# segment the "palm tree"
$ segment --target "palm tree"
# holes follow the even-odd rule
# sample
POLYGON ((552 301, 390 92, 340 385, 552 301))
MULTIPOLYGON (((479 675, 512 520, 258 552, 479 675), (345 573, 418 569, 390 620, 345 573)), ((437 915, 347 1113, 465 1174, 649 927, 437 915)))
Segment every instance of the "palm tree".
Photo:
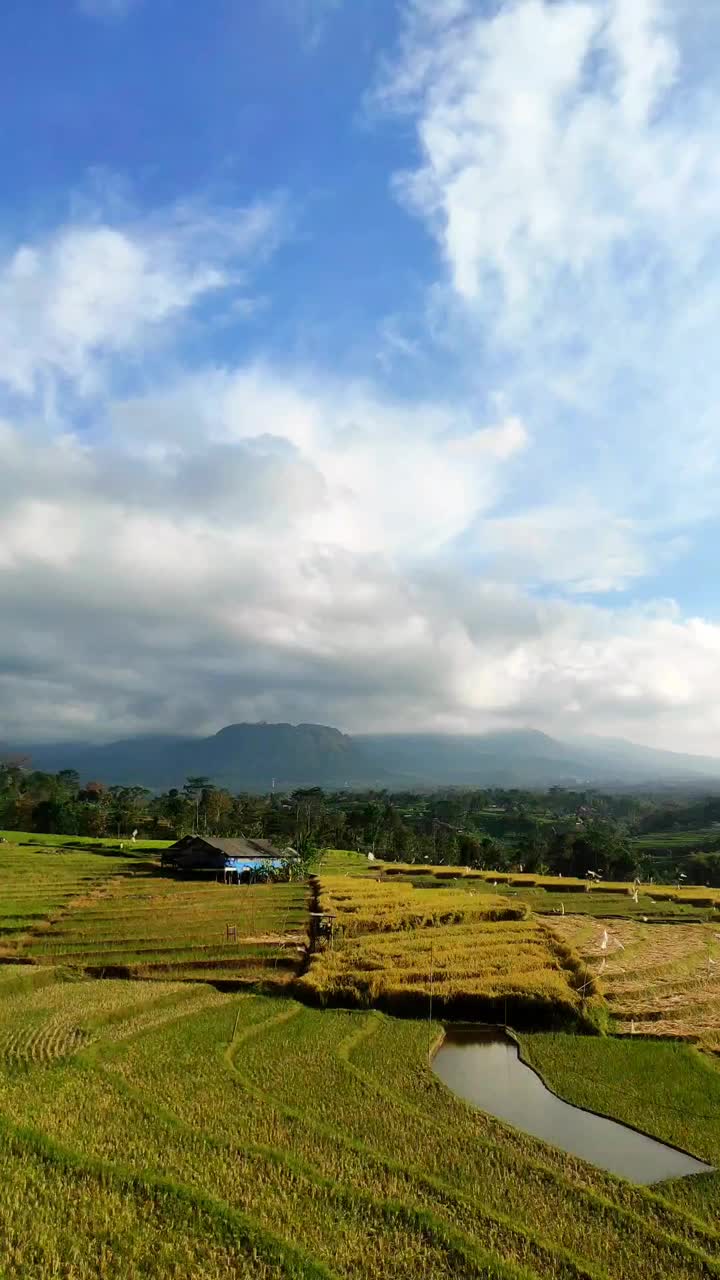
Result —
POLYGON ((193 834, 199 834, 199 808, 201 799, 208 792, 214 789, 214 785, 209 778, 202 776, 188 776, 183 787, 184 792, 188 798, 195 805, 195 829, 193 834))

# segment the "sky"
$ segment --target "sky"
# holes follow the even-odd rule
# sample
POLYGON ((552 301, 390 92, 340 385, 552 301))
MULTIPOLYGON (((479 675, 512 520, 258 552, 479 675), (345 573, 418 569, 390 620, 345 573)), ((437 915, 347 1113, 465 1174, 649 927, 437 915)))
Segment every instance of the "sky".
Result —
POLYGON ((312 721, 354 730, 471 732, 528 725, 558 735, 608 734, 670 749, 720 754, 720 359, 720 89, 720 6, 712 0, 168 0, 5 0, 0 17, 0 661, 0 742, 103 740, 150 732, 210 733, 233 721, 312 721))

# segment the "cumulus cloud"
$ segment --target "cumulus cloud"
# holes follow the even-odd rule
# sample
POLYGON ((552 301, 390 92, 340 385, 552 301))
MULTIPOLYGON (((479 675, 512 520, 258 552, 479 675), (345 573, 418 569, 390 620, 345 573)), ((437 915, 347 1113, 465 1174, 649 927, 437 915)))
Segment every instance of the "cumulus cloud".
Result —
MULTIPOLYGON (((316 487, 303 513, 305 535, 320 545, 332 545, 363 553, 375 552, 408 560, 437 553, 482 512, 490 509, 507 486, 507 468, 528 443, 528 429, 513 417, 499 425, 478 426, 467 407, 441 401, 406 403, 381 394, 369 384, 321 376, 284 374, 259 365, 232 371, 204 371, 152 396, 115 403, 111 419, 114 438, 145 458, 150 440, 154 454, 161 450, 168 475, 178 451, 191 450, 199 435, 205 449, 238 450, 238 456, 267 455, 278 469, 282 458, 309 469, 323 487, 321 501, 316 487)), ((278 489, 278 509, 297 512, 299 497, 287 486, 278 489)))
POLYGON ((538 448, 511 521, 502 527, 514 543, 529 530, 531 510, 539 514, 537 564, 545 542, 548 552, 539 577, 550 582, 559 563, 543 512, 563 513, 575 571, 555 576, 555 582, 622 583, 663 568, 670 547, 717 510, 720 482, 717 414, 720 380, 714 347, 720 316, 720 261, 713 213, 720 199, 720 163, 715 140, 720 122, 720 98, 700 50, 720 37, 720 11, 675 0, 518 0, 491 8, 472 0, 416 0, 408 5, 400 55, 386 68, 378 95, 382 106, 410 117, 417 141, 417 162, 395 176, 395 191, 411 213, 423 219, 441 250, 446 272, 431 292, 436 327, 470 363, 489 360, 519 415, 531 423, 538 448), (600 530, 613 529, 617 572, 607 574, 608 538, 601 531, 594 556, 584 513, 591 493, 600 530), (577 565, 579 547, 585 545, 585 565, 577 565))
POLYGON ((22 500, 5 511, 0 536, 4 607, 0 619, 0 695, 5 739, 70 736, 103 738, 143 730, 211 730, 233 719, 319 719, 349 728, 473 730, 491 723, 537 723, 563 731, 613 731, 672 745, 710 746, 719 726, 712 699, 720 651, 720 627, 682 617, 670 607, 610 609, 534 597, 517 587, 462 571, 450 561, 400 558, 313 537, 314 506, 324 500, 312 488, 328 481, 312 474, 306 502, 276 501, 246 509, 242 486, 217 517, 217 484, 188 493, 174 471, 158 488, 121 498, 114 478, 115 458, 59 447, 57 460, 63 493, 53 495, 47 479, 26 472, 22 500))
POLYGON ((657 252, 691 263, 699 248, 678 233, 692 226, 706 238, 712 230, 711 210, 720 184, 720 164, 709 146, 717 120, 717 104, 703 100, 707 116, 688 139, 686 105, 673 110, 670 97, 679 71, 680 54, 672 26, 673 5, 658 0, 570 0, 524 0, 503 4, 493 16, 477 3, 441 5, 425 0, 411 5, 402 63, 385 85, 385 98, 416 114, 420 164, 397 177, 398 189, 413 209, 428 219, 442 247, 456 291, 469 302, 483 297, 503 305, 506 322, 529 326, 562 272, 578 278, 598 259, 642 243, 645 257, 657 252))
POLYGON ((439 453, 459 426, 447 406, 418 408, 414 440, 406 407, 383 402, 366 387, 349 390, 328 380, 303 381, 268 366, 220 374, 212 371, 149 397, 144 417, 142 397, 112 405, 112 433, 92 442, 67 432, 51 439, 6 425, 0 430, 2 615, 0 619, 0 689, 5 739, 74 736, 104 737, 150 729, 210 730, 231 719, 321 719, 354 729, 412 727, 464 731, 495 722, 549 722, 561 729, 594 727, 646 737, 649 724, 664 726, 668 745, 678 723, 693 724, 700 746, 715 728, 706 706, 720 648, 720 628, 680 618, 672 608, 611 610, 530 596, 498 573, 477 575, 459 565, 446 536, 468 518, 476 488, 494 470, 496 493, 501 492, 509 448, 525 445, 525 431, 511 422, 466 433, 468 448, 450 448, 434 504, 412 482, 413 466, 423 475, 432 442, 439 453), (392 492, 406 487, 416 507, 413 540, 396 528, 392 492), (385 488, 375 492, 375 478, 385 467, 385 488))
MULTIPOLYGON (((181 345, 189 327, 249 309, 249 290, 285 229, 286 210, 273 199, 236 211, 195 203, 120 219, 98 214, 12 248, 0 262, 0 739, 115 736, 140 730, 210 730, 235 719, 317 719, 349 729, 429 728, 468 731, 496 723, 616 733, 670 747, 713 751, 720 719, 715 707, 720 628, 671 604, 634 604, 631 591, 682 552, 696 522, 717 509, 720 452, 716 408, 720 394, 712 341, 720 322, 715 216, 720 186, 714 138, 720 112, 714 88, 693 75, 690 7, 656 0, 518 0, 489 9, 473 0, 413 0, 399 54, 384 74, 382 102, 410 115, 419 149, 393 187, 411 214, 424 220, 441 251, 443 275, 428 292, 434 330, 405 340, 391 319, 380 329, 388 348, 402 354, 403 386, 432 338, 464 373, 431 396, 392 392, 389 383, 273 359, 229 356, 213 365, 181 345)), ((720 32, 720 19, 708 8, 701 21, 720 32)))

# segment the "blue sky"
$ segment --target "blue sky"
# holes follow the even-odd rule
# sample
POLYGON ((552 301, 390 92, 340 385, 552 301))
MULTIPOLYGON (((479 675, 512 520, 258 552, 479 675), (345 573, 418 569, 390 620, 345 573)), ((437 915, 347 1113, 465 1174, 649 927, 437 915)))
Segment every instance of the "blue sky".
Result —
POLYGON ((670 748, 714 752, 719 726, 720 614, 715 578, 720 476, 716 335, 719 330, 717 7, 701 0, 372 0, 36 0, 8 0, 0 17, 0 164, 4 194, 0 224, 0 740, 118 736, 143 730, 212 729, 238 719, 316 720, 356 729, 477 729, 526 724, 559 733, 611 733, 670 748))

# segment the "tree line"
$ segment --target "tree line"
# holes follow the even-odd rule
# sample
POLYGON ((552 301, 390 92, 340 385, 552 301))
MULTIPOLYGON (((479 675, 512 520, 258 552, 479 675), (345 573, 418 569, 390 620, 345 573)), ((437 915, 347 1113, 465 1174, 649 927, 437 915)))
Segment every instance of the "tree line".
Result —
MULTIPOLYGON (((591 869, 609 878, 674 875, 676 866, 658 866, 658 860, 633 846, 633 835, 655 829, 656 814, 681 829, 691 815, 706 820, 718 810, 718 801, 677 802, 674 808, 649 796, 606 795, 595 791, 554 788, 547 792, 497 788, 479 790, 327 792, 317 786, 264 795, 229 792, 204 777, 188 777, 183 786, 157 794, 141 786, 106 785, 99 781, 84 781, 69 768, 54 774, 34 770, 21 761, 0 762, 0 829, 123 840, 137 830, 138 839, 175 839, 189 833, 263 838, 304 851, 323 847, 350 848, 387 860, 583 876, 591 869)), ((703 850, 690 854, 682 864, 701 883, 720 883, 720 852, 703 850)))

